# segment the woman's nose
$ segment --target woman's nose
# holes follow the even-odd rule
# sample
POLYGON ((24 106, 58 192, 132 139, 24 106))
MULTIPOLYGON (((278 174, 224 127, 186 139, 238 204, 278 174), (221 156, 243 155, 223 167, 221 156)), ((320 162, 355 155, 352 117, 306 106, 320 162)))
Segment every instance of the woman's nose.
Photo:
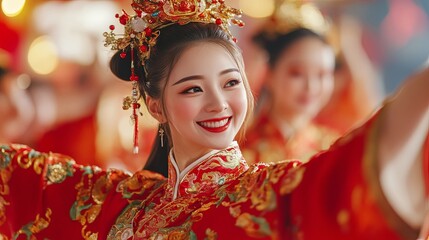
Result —
POLYGON ((208 97, 206 107, 206 111, 211 112, 221 112, 227 109, 228 108, 228 104, 224 96, 220 93, 214 92, 215 93, 210 93, 208 97))
POLYGON ((306 90, 310 93, 315 93, 319 90, 320 86, 320 82, 318 78, 314 76, 308 76, 306 79, 305 83, 306 85, 306 90))

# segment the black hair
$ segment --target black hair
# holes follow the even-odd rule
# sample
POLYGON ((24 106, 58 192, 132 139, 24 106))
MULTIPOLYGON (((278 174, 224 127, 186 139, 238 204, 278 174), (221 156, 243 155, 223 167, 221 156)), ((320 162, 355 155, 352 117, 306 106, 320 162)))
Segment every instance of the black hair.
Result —
POLYGON ((325 38, 321 35, 309 29, 305 28, 298 28, 293 30, 286 33, 280 34, 281 33, 272 34, 262 31, 253 36, 252 41, 264 49, 267 53, 269 58, 268 62, 271 68, 273 68, 284 51, 297 41, 303 38, 310 37, 316 38, 325 43, 328 44, 325 38))

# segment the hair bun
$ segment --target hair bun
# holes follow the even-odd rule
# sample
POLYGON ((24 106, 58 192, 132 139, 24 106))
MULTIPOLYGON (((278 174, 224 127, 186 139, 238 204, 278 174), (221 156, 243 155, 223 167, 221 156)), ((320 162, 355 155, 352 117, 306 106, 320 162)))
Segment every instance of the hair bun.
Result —
MULTIPOLYGON (((110 68, 112 73, 117 77, 122 80, 126 81, 130 81, 131 73, 131 47, 127 46, 124 50, 120 50, 115 53, 112 57, 110 61, 110 68)), ((134 64, 135 74, 140 78, 144 77, 144 70, 141 61, 138 56, 139 56, 138 53, 139 55, 138 49, 134 48, 134 64)))

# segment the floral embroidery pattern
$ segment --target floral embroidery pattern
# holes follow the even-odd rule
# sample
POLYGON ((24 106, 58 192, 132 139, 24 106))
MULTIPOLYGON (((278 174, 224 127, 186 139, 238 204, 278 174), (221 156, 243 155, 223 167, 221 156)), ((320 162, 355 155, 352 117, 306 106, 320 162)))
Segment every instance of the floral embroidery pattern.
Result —
POLYGON ((191 229, 192 223, 191 221, 186 221, 184 225, 173 227, 165 228, 161 228, 148 239, 154 240, 157 239, 169 239, 173 240, 178 239, 194 239, 196 240, 197 238, 195 234, 191 229))
POLYGON ((11 156, 6 153, 11 149, 7 146, 1 146, 0 149, 0 203, 0 225, 3 225, 6 220, 6 216, 5 212, 6 210, 6 206, 10 205, 10 204, 4 197, 4 196, 9 195, 10 191, 8 183, 11 177, 13 169, 10 165, 11 161, 11 156))
POLYGON ((249 167, 242 157, 236 144, 218 152, 212 151, 182 172, 170 165, 168 170, 172 177, 167 180, 158 174, 140 170, 133 177, 116 170, 102 171, 98 168, 79 166, 66 157, 50 153, 46 154, 37 152, 28 147, 18 145, 0 146, 0 239, 60 239, 62 233, 67 232, 68 239, 119 239, 124 240, 137 239, 247 239, 252 237, 268 239, 296 239, 304 237, 314 239, 320 236, 327 236, 331 239, 350 239, 356 228, 353 223, 371 220, 371 224, 365 224, 370 231, 359 232, 363 239, 376 239, 371 234, 376 233, 378 239, 400 239, 392 237, 393 232, 387 226, 371 191, 362 172, 360 159, 365 155, 361 151, 367 137, 364 130, 348 142, 340 141, 330 150, 303 166, 294 161, 285 161, 274 164, 262 163, 249 167), (336 183, 332 170, 344 177, 344 166, 357 171, 347 171, 347 182, 339 190, 325 187, 336 183), (334 209, 327 214, 324 207, 320 208, 328 199, 334 209), (355 191, 356 187, 362 189, 350 196, 346 191, 355 191), (330 161, 329 170, 319 167, 330 161), (351 162, 343 162, 346 156, 351 156, 351 162), (60 194, 64 195, 63 201, 56 201, 60 194), (316 193, 314 198, 309 198, 307 193, 316 193), (354 201, 360 204, 356 209, 354 201))
POLYGON ((243 213, 238 217, 236 222, 236 226, 243 228, 246 232, 248 236, 255 237, 263 237, 272 235, 271 230, 269 224, 266 219, 259 217, 254 216, 248 213, 243 213))
POLYGON ((52 211, 49 207, 45 212, 44 216, 40 216, 40 214, 37 214, 35 220, 25 225, 15 234, 14 239, 17 239, 19 235, 23 234, 26 235, 27 239, 36 239, 33 235, 33 234, 38 233, 42 230, 47 228, 48 227, 51 220, 52 211))
POLYGON ((132 199, 134 195, 140 196, 144 194, 147 189, 158 188, 163 182, 159 180, 165 179, 161 175, 148 171, 144 170, 134 174, 133 176, 122 181, 117 185, 116 191, 122 193, 123 198, 132 199))
POLYGON ((161 175, 148 171, 143 170, 134 174, 132 177, 125 179, 118 184, 115 191, 121 193, 122 197, 128 200, 129 202, 128 206, 123 210, 109 232, 108 239, 130 239, 133 235, 133 219, 139 211, 149 212, 154 206, 153 202, 149 203, 145 206, 146 202, 144 199, 160 198, 163 195, 158 195, 165 182, 165 178, 161 175))
POLYGON ((97 167, 81 167, 82 174, 80 182, 75 187, 77 191, 77 198, 70 210, 70 216, 72 220, 79 221, 82 226, 82 237, 85 239, 98 239, 98 233, 93 233, 87 230, 86 231, 88 225, 94 222, 100 213, 102 206, 107 195, 114 187, 114 183, 128 176, 120 171, 111 170, 97 178, 97 174, 101 173, 101 169, 97 167))
MULTIPOLYGON (((276 235, 276 226, 272 226, 278 204, 279 187, 284 189, 285 194, 293 189, 300 180, 299 175, 289 169, 298 166, 291 162, 277 165, 261 164, 249 167, 243 158, 237 144, 213 154, 183 175, 178 185, 176 177, 168 180, 158 174, 146 171, 140 171, 131 176, 116 170, 103 171, 96 167, 86 167, 77 165, 72 161, 63 157, 59 158, 52 154, 42 154, 27 148, 0 148, 1 188, 1 198, 9 191, 8 184, 14 167, 27 169, 39 175, 45 173, 46 185, 61 184, 69 178, 75 179, 76 198, 69 211, 70 220, 79 222, 81 226, 80 234, 83 239, 95 240, 102 236, 93 226, 104 209, 103 204, 110 193, 128 204, 117 217, 107 236, 108 239, 196 239, 213 239, 224 238, 218 234, 224 232, 220 226, 210 224, 206 221, 219 221, 219 215, 230 221, 228 227, 232 227, 240 236, 259 237, 276 235), (177 191, 177 199, 172 199, 173 191, 177 191), (9 164, 13 160, 16 165, 9 164)), ((20 228, 16 234, 27 236, 30 240, 37 233, 48 227, 52 212, 50 208, 46 213, 37 215, 35 220, 20 228)), ((4 211, 10 203, 0 198, 1 221, 5 221, 4 211)), ((169 171, 178 174, 170 165, 169 171)))
POLYGON ((115 224, 114 224, 109 232, 108 237, 108 239, 124 239, 124 240, 132 238, 133 234, 133 226, 132 221, 137 213, 140 209, 140 201, 134 201, 129 204, 122 212, 116 220, 115 224))
POLYGON ((74 161, 68 161, 66 162, 58 163, 50 165, 49 166, 48 164, 46 177, 48 181, 48 184, 59 183, 63 182, 66 178, 67 177, 72 177, 74 171, 73 167, 74 161))
MULTIPOLYGON (((290 168, 294 168, 299 165, 293 162, 288 162, 275 166, 271 164, 260 164, 249 168, 240 153, 238 146, 234 145, 211 156, 184 175, 178 186, 178 198, 172 199, 176 183, 176 178, 171 178, 167 181, 148 179, 138 174, 120 183, 116 190, 122 193, 123 198, 129 199, 130 203, 117 219, 116 223, 109 233, 109 239, 129 239, 133 237, 137 239, 197 239, 197 233, 192 229, 207 226, 203 233, 205 239, 215 239, 219 238, 217 229, 210 225, 206 226, 206 220, 216 216, 223 211, 235 220, 231 223, 238 229, 242 229, 243 236, 258 237, 265 237, 274 235, 271 218, 276 211, 279 195, 275 193, 280 189, 279 183, 289 184, 288 188, 293 189, 296 185, 295 175, 286 174, 290 168)), ((169 172, 177 176, 174 168, 170 163, 169 172)))
MULTIPOLYGON (((12 160, 16 160, 18 166, 24 169, 28 169, 32 168, 36 174, 40 175, 43 171, 45 162, 48 158, 48 154, 42 154, 27 147, 22 145, 15 145, 7 146, 0 146, 0 226, 4 224, 6 220, 6 207, 12 204, 6 199, 10 192, 9 182, 16 167, 11 165, 12 160)), ((44 229, 48 226, 50 221, 51 209, 47 209, 44 217, 42 217, 38 214, 35 221, 24 226, 15 234, 26 234, 28 239, 33 233, 37 233, 44 229)))

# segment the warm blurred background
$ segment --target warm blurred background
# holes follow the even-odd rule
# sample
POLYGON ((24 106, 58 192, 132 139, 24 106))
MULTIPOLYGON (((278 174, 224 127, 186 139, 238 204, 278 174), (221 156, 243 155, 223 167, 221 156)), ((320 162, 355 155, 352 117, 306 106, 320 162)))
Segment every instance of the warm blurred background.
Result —
MULTIPOLYGON (((116 80, 109 71, 108 62, 111 52, 103 46, 103 32, 109 31, 109 24, 119 25, 114 17, 121 9, 130 10, 129 1, 75 0, 52 1, 42 0, 1 0, 0 29, 0 142, 13 142, 27 144, 39 150, 59 152, 72 156, 81 163, 124 168, 133 171, 143 166, 156 132, 156 123, 145 113, 141 125, 140 155, 132 155, 132 126, 129 112, 122 110, 122 98, 130 93, 130 84, 116 80)), ((399 86, 403 78, 429 62, 429 0, 311 0, 331 22, 330 38, 338 56, 338 61, 347 68, 347 77, 362 83, 361 91, 370 92, 371 99, 356 97, 357 101, 370 101, 369 105, 373 107, 381 102, 384 97, 399 86)), ((246 28, 233 30, 243 51, 248 75, 255 92, 259 89, 266 59, 250 40, 252 36, 279 5, 275 0, 230 0, 230 5, 243 9, 246 28)), ((346 80, 338 80, 338 87, 346 80)), ((319 121, 324 122, 323 113, 319 121)), ((316 14, 313 21, 319 21, 316 14)))

